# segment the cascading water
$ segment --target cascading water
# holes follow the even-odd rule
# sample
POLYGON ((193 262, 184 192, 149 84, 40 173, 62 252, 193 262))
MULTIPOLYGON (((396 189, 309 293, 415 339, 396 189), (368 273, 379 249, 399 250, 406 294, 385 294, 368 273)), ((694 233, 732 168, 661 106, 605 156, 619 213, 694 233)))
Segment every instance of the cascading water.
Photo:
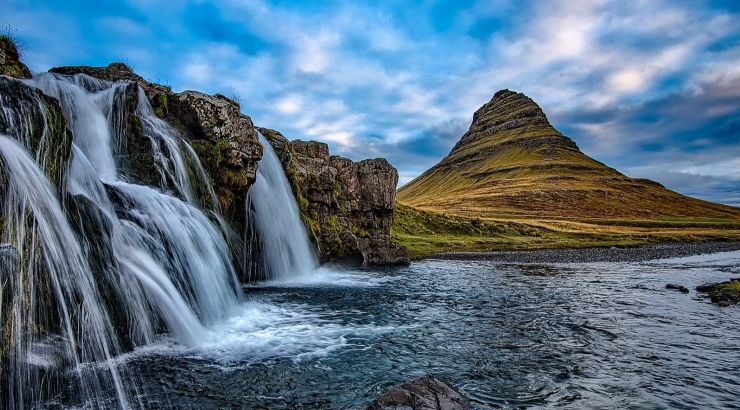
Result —
POLYGON ((257 233, 261 244, 260 253, 267 280, 283 280, 310 275, 318 267, 318 261, 301 218, 296 201, 279 159, 266 138, 259 132, 259 140, 264 147, 263 156, 259 162, 256 182, 250 189, 248 196, 248 215, 249 223, 257 233))
MULTIPOLYGON (((169 341, 190 348, 218 345, 223 323, 244 323, 225 319, 244 314, 242 290, 233 266, 228 244, 241 241, 219 214, 219 204, 198 157, 173 127, 156 117, 142 89, 130 82, 111 83, 80 74, 73 76, 45 73, 23 82, 59 100, 73 137, 71 147, 55 140, 61 134, 69 144, 70 133, 64 129, 64 117, 51 98, 27 90, 21 103, 3 103, 0 118, 9 136, 0 136, 0 202, 2 206, 0 248, 0 313, 3 344, 0 348, 0 400, 11 408, 43 407, 63 394, 75 406, 102 408, 146 407, 135 381, 114 358, 122 352, 153 343, 164 333, 169 341), (140 180, 130 161, 130 116, 137 118, 139 137, 151 143, 151 157, 160 177, 152 180, 156 188, 135 183, 140 180), (133 110, 131 97, 139 101, 133 110)), ((265 137, 259 135, 265 150, 255 185, 251 188, 247 205, 249 224, 259 235, 261 261, 267 278, 281 280, 310 275, 318 264, 289 185, 279 161, 265 137)), ((233 340, 250 340, 249 334, 233 340)))
POLYGON ((37 402, 49 387, 45 385, 42 375, 56 373, 59 362, 71 362, 77 375, 77 392, 86 400, 96 400, 106 386, 115 386, 121 407, 127 407, 127 402, 118 372, 110 359, 120 351, 114 336, 108 315, 95 284, 95 279, 74 233, 68 223, 52 186, 35 161, 18 142, 6 136, 0 136, 0 158, 5 185, 5 193, 3 214, 5 225, 1 240, 15 245, 19 266, 1 271, 2 291, 0 309, 10 309, 10 313, 0 311, 0 316, 5 317, 3 340, 3 375, 7 382, 5 402, 16 408, 29 408, 37 402), (108 363, 109 374, 85 372, 80 365, 89 362, 108 363), (33 221, 27 230, 26 217, 30 214, 33 221))
MULTIPOLYGON (((47 160, 41 151, 32 159, 16 141, 0 136, 0 153, 7 187, 1 187, 5 231, 2 242, 16 246, 0 251, 0 294, 7 309, 12 309, 12 335, 5 329, 3 338, 14 337, 3 355, 10 358, 0 371, 0 378, 8 379, 4 402, 14 408, 29 408, 58 393, 44 390, 44 380, 51 368, 60 368, 58 378, 65 379, 65 362, 76 368, 78 397, 82 406, 105 407, 112 388, 117 391, 118 403, 112 407, 125 408, 135 405, 124 395, 122 385, 130 392, 137 389, 122 381, 112 359, 122 349, 153 343, 158 334, 169 333, 173 340, 188 347, 210 342, 207 327, 231 315, 238 308, 242 295, 223 233, 198 206, 209 210, 218 223, 222 224, 214 192, 196 155, 173 128, 155 116, 147 99, 139 87, 134 88, 139 103, 134 113, 123 112, 125 99, 131 95, 133 84, 126 82, 109 83, 83 75, 67 76, 45 73, 24 82, 59 100, 74 137, 66 180, 67 199, 63 205, 38 165, 47 160), (125 131, 120 128, 128 114, 135 114, 141 124, 141 134, 151 142, 152 156, 162 179, 158 190, 129 181, 130 170, 124 169, 126 156, 125 131), (50 312, 56 312, 60 319, 54 329, 50 312), (101 374, 99 363, 107 363, 108 371, 101 374), (78 235, 67 222, 65 208, 78 235), (34 266, 40 257, 46 263, 41 267, 34 266), (26 214, 34 217, 29 229, 26 214), (10 272, 12 264, 19 273, 10 272)), ((13 139, 29 144, 26 135, 34 121, 8 121, 13 139)), ((27 112, 2 109, 7 118, 22 116, 27 112)), ((11 313, 0 311, 1 318, 11 313)))

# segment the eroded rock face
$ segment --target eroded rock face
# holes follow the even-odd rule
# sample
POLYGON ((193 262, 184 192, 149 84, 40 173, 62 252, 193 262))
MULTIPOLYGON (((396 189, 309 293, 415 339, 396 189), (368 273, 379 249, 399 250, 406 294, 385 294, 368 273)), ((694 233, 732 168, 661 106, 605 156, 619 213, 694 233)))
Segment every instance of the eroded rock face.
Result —
POLYGON ((280 158, 292 187, 304 220, 308 227, 322 262, 344 258, 355 260, 365 265, 409 264, 408 250, 389 239, 395 205, 395 188, 398 181, 398 171, 384 159, 372 159, 354 162, 346 158, 330 155, 326 144, 313 141, 289 141, 279 132, 263 128, 258 128, 268 139, 280 158))
POLYGON ((371 410, 465 410, 470 408, 470 400, 454 387, 448 383, 434 376, 428 375, 396 387, 390 388, 366 409, 371 410))
POLYGON ((262 147, 258 141, 256 131, 250 117, 240 113, 238 105, 225 97, 219 95, 211 96, 191 90, 169 97, 168 112, 174 123, 187 131, 192 137, 189 142, 198 155, 204 167, 211 177, 221 205, 228 217, 239 227, 243 226, 244 205, 249 187, 254 183, 256 177, 257 163, 262 156, 262 147))
POLYGON ((57 100, 42 93, 39 89, 26 85, 22 81, 12 78, 0 76, 0 104, 3 108, 0 112, 0 134, 6 135, 23 143, 41 165, 45 173, 61 192, 65 182, 64 177, 68 166, 71 150, 72 134, 67 125, 67 121, 57 100))

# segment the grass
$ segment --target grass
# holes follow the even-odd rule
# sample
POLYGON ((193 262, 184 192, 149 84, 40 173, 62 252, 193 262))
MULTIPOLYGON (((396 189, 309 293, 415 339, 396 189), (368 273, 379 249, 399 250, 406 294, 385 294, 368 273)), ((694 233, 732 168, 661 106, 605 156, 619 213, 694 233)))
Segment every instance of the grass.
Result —
POLYGON ((454 214, 483 218, 510 216, 514 218, 605 221, 588 223, 608 226, 623 225, 663 228, 668 223, 685 227, 703 228, 708 221, 732 230, 740 220, 740 209, 683 196, 649 180, 630 178, 582 153, 574 143, 551 126, 534 102, 521 94, 504 93, 479 109, 469 130, 446 158, 417 178, 399 189, 396 199, 403 204, 444 215, 454 214))
POLYGON ((3 56, 3 64, 0 64, 0 75, 4 75, 19 78, 29 78, 31 74, 27 67, 21 63, 20 59, 25 49, 24 43, 15 35, 15 30, 9 25, 0 28, 0 50, 3 56))
POLYGON ((507 217, 499 218, 474 217, 426 211, 397 203, 391 234, 393 240, 408 248, 412 259, 418 260, 440 252, 460 252, 601 247, 634 247, 648 244, 670 242, 691 242, 713 240, 727 241, 740 239, 740 223, 719 229, 714 223, 703 223, 692 221, 690 226, 676 226, 673 222, 653 221, 616 221, 612 224, 598 223, 592 223, 586 220, 569 220, 507 217))

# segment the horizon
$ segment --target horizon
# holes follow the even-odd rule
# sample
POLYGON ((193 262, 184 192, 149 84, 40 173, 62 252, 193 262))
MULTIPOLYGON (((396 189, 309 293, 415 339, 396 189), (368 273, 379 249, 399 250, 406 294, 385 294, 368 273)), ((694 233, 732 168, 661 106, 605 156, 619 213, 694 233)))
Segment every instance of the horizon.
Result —
POLYGON ((728 1, 642 2, 637 6, 611 1, 584 2, 565 7, 555 2, 470 1, 462 2, 420 2, 416 5, 362 2, 322 5, 269 1, 231 1, 224 4, 175 0, 162 5, 130 0, 112 6, 90 2, 45 2, 10 0, 0 24, 7 25, 25 45, 24 61, 33 72, 65 65, 103 66, 121 60, 147 80, 170 85, 176 93, 188 89, 236 97, 257 126, 276 129, 290 139, 310 139, 328 143, 332 153, 354 159, 384 157, 399 170, 399 188, 441 160, 468 129, 473 113, 499 90, 507 88, 527 95, 540 105, 555 128, 575 141, 584 153, 629 176, 653 179, 682 194, 740 207, 740 4, 728 1))

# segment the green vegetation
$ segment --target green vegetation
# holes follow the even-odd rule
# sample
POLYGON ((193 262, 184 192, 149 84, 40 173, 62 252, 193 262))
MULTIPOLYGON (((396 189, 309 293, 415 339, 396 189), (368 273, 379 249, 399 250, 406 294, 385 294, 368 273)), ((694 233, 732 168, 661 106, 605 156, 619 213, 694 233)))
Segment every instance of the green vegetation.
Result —
POLYGON ((10 24, 0 28, 0 75, 4 75, 19 78, 31 78, 30 70, 20 61, 21 56, 24 50, 23 44, 15 35, 15 30, 10 27, 10 24))
POLYGON ((619 221, 613 225, 587 223, 582 220, 532 219, 517 218, 494 219, 446 214, 421 210, 397 203, 391 234, 393 240, 408 248, 412 258, 418 260, 440 252, 471 252, 478 251, 605 247, 633 247, 648 244, 666 242, 690 242, 712 240, 740 240, 740 224, 733 225, 734 229, 717 229, 712 223, 704 224, 692 221, 692 227, 672 226, 666 223, 654 222, 664 226, 660 229, 650 221, 619 221))
POLYGON ((719 292, 725 291, 740 292, 740 281, 731 281, 733 282, 719 284, 714 287, 714 291, 719 292))
POLYGON ((397 201, 409 206, 439 213, 481 217, 541 218, 606 220, 609 225, 615 220, 644 221, 674 221, 689 224, 700 222, 740 222, 740 209, 687 197, 666 189, 659 184, 649 180, 630 178, 582 153, 573 141, 553 128, 537 104, 526 96, 505 90, 496 94, 492 100, 477 111, 470 129, 445 159, 397 191, 397 201))

